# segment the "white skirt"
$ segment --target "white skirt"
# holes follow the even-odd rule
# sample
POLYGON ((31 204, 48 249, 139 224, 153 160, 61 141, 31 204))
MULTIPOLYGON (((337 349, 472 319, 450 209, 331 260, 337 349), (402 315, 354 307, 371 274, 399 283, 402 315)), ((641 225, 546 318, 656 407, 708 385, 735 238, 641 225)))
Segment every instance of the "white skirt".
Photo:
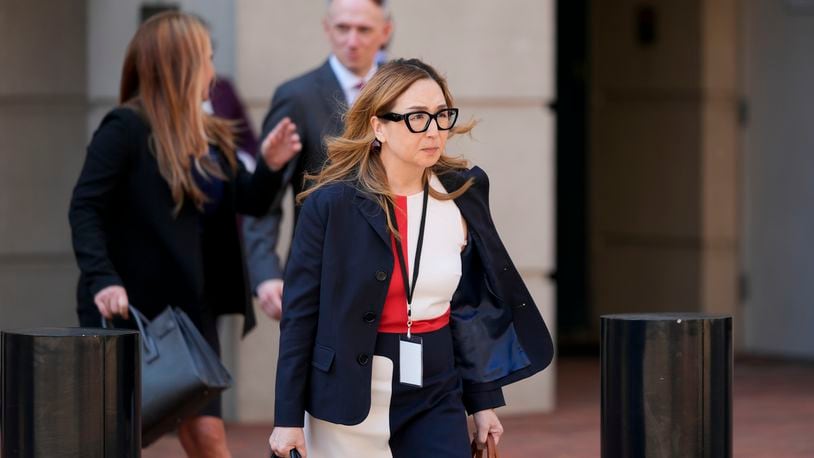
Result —
POLYGON ((315 418, 306 413, 304 429, 308 458, 341 458, 354 457, 377 458, 392 458, 389 442, 390 436, 390 411, 394 363, 385 356, 374 355, 372 359, 371 405, 368 416, 359 424, 350 426, 332 423, 315 418))

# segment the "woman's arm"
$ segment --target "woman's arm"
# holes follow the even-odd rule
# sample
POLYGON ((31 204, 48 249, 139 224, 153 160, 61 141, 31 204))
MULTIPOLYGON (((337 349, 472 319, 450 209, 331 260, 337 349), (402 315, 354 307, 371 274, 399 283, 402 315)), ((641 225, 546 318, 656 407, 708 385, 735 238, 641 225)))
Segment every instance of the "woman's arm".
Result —
POLYGON ((258 217, 266 214, 277 193, 285 191, 282 180, 282 169, 302 148, 299 135, 293 122, 288 118, 283 118, 262 142, 260 154, 256 170, 252 173, 247 172, 240 161, 238 161, 238 171, 235 179, 236 193, 236 207, 238 212, 258 217))
POLYGON ((277 455, 286 456, 292 448, 296 448, 306 457, 303 427, 310 363, 315 342, 320 300, 320 286, 327 211, 320 211, 316 193, 305 200, 295 231, 289 260, 286 270, 282 320, 280 324, 280 339, 275 398, 275 426, 269 439, 269 445, 277 455))
POLYGON ((109 210, 116 187, 126 172, 135 140, 131 138, 136 114, 122 108, 113 111, 104 118, 88 146, 85 160, 77 183, 74 188, 69 211, 69 221, 71 226, 73 247, 78 265, 89 285, 91 294, 95 296, 105 288, 123 283, 110 259, 107 247, 108 235, 105 231, 104 218, 109 210))
POLYGON ((280 325, 280 343, 277 370, 275 412, 275 425, 286 427, 303 427, 306 399, 306 389, 310 372, 312 354, 315 342, 317 324, 320 305, 320 288, 322 269, 323 248, 327 217, 327 206, 320 203, 319 194, 314 194, 305 201, 296 226, 289 259, 286 269, 282 319, 280 325))

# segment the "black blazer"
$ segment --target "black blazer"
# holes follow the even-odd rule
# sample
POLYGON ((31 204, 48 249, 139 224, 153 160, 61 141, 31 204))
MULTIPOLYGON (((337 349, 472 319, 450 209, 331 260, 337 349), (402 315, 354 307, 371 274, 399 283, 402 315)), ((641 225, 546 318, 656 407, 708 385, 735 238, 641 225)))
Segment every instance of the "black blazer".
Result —
POLYGON ((75 254, 81 272, 77 290, 78 312, 80 316, 99 316, 92 297, 102 289, 111 285, 124 285, 131 303, 151 318, 168 305, 179 306, 195 319, 205 307, 215 314, 238 313, 245 315, 244 332, 248 332, 255 324, 236 221, 236 212, 258 214, 265 212, 280 186, 280 174, 271 172, 261 159, 253 176, 240 167, 224 185, 222 202, 203 229, 202 215, 187 198, 178 215, 174 215, 174 204, 168 184, 160 175, 157 162, 148 145, 151 130, 146 121, 132 109, 119 107, 107 114, 89 144, 85 161, 71 200, 69 215, 75 254))
MULTIPOLYGON (((289 162, 284 172, 283 186, 291 184, 294 197, 303 190, 303 174, 319 172, 327 159, 324 141, 325 137, 341 135, 343 127, 342 115, 348 109, 345 96, 327 59, 322 65, 279 86, 273 95, 270 108, 264 119, 261 138, 265 137, 283 117, 290 117, 297 127, 302 143, 302 149, 296 158, 289 162)), ((273 278, 282 278, 281 261, 276 253, 282 216, 282 195, 274 202, 268 215, 261 219, 245 218, 243 228, 252 287, 256 288, 261 282, 273 278)), ((294 205, 295 219, 299 212, 299 207, 294 205)))
MULTIPOLYGON (((276 389, 275 425, 301 427, 306 410, 315 417, 339 424, 357 424, 365 419, 370 409, 371 367, 369 363, 374 350, 380 318, 394 264, 384 213, 375 200, 346 183, 336 183, 320 189, 306 199, 300 214, 286 271, 276 389)), ((529 376, 547 367, 553 357, 553 344, 545 323, 499 237, 491 217, 488 201, 488 177, 478 167, 439 176, 446 189, 455 190, 472 176, 476 184, 455 201, 467 223, 470 243, 462 256, 462 278, 451 304, 451 322, 456 362, 463 380, 463 402, 470 413, 504 404, 501 387, 529 376)))

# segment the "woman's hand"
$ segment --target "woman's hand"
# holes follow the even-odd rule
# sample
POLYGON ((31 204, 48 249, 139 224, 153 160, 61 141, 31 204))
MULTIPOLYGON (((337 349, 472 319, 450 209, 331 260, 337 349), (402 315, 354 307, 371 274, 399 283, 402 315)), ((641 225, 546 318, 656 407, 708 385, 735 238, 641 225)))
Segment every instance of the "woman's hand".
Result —
POLYGON ((477 412, 473 415, 477 439, 478 444, 485 444, 487 439, 487 435, 491 433, 494 439, 496 446, 503 432, 503 428, 493 408, 477 412))
POLYGON ((108 320, 112 319, 115 315, 121 315, 123 318, 128 319, 128 307, 129 301, 125 289, 121 286, 117 285, 113 285, 105 288, 98 292, 94 297, 94 302, 102 316, 108 320))
POLYGON ((294 123, 287 117, 279 122, 269 133, 262 142, 261 147, 261 153, 269 168, 273 171, 278 171, 301 150, 302 145, 294 123))
POLYGON ((275 427, 269 439, 269 444, 274 455, 276 456, 288 458, 292 449, 296 448, 300 454, 302 458, 307 458, 303 428, 291 427, 275 427))

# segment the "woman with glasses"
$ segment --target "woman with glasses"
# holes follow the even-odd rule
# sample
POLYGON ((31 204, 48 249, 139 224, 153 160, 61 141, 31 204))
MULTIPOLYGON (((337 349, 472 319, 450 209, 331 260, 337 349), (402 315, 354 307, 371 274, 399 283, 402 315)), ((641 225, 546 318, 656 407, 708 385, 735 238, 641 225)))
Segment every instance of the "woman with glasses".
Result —
POLYGON ((328 163, 319 175, 308 177, 314 185, 297 197, 303 203, 286 271, 276 389, 275 426, 269 441, 274 454, 287 457, 292 449, 314 457, 470 457, 466 413, 473 414, 477 441, 483 443, 489 433, 498 441, 503 429, 493 409, 505 404, 501 387, 541 371, 549 364, 553 351, 549 332, 497 233, 490 214, 488 200, 489 180, 482 170, 446 153, 447 138, 471 130, 473 123, 457 124, 458 114, 445 80, 431 67, 417 59, 393 61, 382 66, 347 113, 344 134, 328 142, 328 163))

